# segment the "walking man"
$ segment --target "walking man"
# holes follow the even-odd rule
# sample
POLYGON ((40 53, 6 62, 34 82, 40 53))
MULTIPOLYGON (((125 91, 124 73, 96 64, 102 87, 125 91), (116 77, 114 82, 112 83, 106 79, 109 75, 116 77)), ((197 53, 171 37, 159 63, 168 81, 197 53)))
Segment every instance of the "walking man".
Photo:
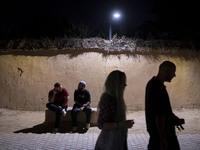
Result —
POLYGON ((179 130, 183 130, 182 124, 184 124, 184 119, 179 119, 173 112, 171 106, 170 101, 166 87, 163 82, 171 82, 172 78, 176 77, 175 76, 176 68, 175 64, 169 61, 164 61, 164 62, 160 64, 159 69, 157 76, 155 76, 148 82, 146 86, 145 101, 145 112, 146 120, 147 132, 149 133, 150 137, 148 146, 148 150, 180 150, 179 142, 178 141, 175 130, 175 125, 179 130))

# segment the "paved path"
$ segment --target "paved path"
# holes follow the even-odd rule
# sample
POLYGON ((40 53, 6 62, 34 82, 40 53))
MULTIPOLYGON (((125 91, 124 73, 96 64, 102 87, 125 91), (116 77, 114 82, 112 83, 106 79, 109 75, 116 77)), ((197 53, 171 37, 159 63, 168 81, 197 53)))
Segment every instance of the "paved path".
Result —
MULTIPOLYGON (((40 112, 18 111, 4 109, 0 109, 0 150, 93 150, 100 131, 97 127, 92 127, 86 132, 79 134, 78 133, 60 132, 56 134, 51 134, 52 127, 43 124, 45 117, 44 111, 40 112)), ((184 109, 180 110, 175 110, 175 114, 186 119, 186 123, 184 126, 185 130, 181 132, 177 132, 181 150, 200 150, 200 109, 184 109)), ((128 146, 129 150, 146 150, 148 142, 149 137, 146 131, 145 121, 144 115, 144 111, 135 111, 131 113, 127 113, 127 118, 130 119, 134 117, 135 123, 133 128, 129 129, 128 133, 128 146)), ((66 128, 65 124, 63 128, 66 128)))
MULTIPOLYGON (((0 149, 3 150, 94 150, 94 148, 98 135, 98 133, 93 133, 77 134, 79 133, 72 134, 68 133, 64 134, 56 133, 58 134, 53 134, 49 133, 45 134, 36 134, 30 133, 26 134, 22 133, 15 134, 17 133, 0 133, 0 149)), ((200 148, 200 134, 183 134, 178 136, 179 141, 181 148, 181 150, 199 150, 200 148)), ((148 134, 128 134, 128 146, 129 150, 145 150, 148 142, 148 138, 149 138, 148 134)))

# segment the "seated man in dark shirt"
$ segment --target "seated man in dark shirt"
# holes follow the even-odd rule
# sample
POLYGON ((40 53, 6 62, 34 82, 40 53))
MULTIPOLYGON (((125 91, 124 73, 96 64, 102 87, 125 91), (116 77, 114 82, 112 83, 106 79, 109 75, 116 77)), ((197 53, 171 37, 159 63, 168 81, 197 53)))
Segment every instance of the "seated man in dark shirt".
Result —
POLYGON ((80 81, 78 85, 78 88, 75 90, 74 95, 74 100, 75 104, 74 105, 71 113, 72 121, 73 131, 76 131, 77 129, 77 114, 79 111, 83 111, 86 112, 86 118, 87 116, 86 124, 87 122, 86 127, 86 129, 89 129, 90 125, 91 113, 91 109, 90 105, 91 101, 90 93, 86 88, 85 90, 86 84, 86 82, 84 81, 80 81))
POLYGON ((67 90, 65 88, 64 89, 60 83, 55 83, 54 85, 54 89, 50 90, 48 96, 49 103, 45 104, 47 105, 45 106, 51 110, 56 112, 56 116, 55 127, 53 131, 53 133, 55 133, 59 130, 58 129, 61 119, 61 114, 66 115, 66 113, 68 106, 69 95, 67 90))

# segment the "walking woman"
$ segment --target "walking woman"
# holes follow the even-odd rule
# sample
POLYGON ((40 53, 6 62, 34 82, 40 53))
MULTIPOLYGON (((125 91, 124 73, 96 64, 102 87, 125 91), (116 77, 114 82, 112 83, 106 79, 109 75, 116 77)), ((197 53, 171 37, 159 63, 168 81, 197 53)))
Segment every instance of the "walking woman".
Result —
POLYGON ((124 92, 126 85, 126 76, 124 72, 117 70, 110 72, 105 82, 105 90, 101 96, 98 107, 99 108, 98 127, 98 128, 102 130, 98 138, 95 146, 95 150, 126 150, 128 149, 127 144, 127 134, 128 128, 130 128, 133 126, 134 122, 133 120, 126 120, 126 106, 124 100, 124 92))

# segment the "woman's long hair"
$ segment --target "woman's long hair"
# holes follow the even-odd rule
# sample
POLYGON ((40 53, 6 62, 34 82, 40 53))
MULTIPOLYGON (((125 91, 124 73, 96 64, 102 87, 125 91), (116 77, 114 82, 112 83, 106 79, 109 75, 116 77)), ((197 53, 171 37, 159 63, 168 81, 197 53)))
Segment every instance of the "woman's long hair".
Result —
MULTIPOLYGON (((116 111, 117 109, 116 119, 120 118, 120 115, 123 118, 125 118, 126 106, 124 100, 124 92, 126 84, 126 76, 124 72, 117 70, 113 70, 108 76, 105 82, 104 93, 102 95, 104 95, 106 93, 110 95, 115 98, 117 103, 117 106, 116 111)), ((103 96, 102 96, 100 100, 99 105, 100 105, 103 96)))

